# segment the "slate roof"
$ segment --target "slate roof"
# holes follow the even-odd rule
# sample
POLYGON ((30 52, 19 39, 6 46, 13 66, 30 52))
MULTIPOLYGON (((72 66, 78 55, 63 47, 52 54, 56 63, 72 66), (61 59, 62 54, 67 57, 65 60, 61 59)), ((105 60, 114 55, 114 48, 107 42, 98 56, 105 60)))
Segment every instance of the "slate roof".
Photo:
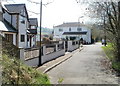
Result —
POLYGON ((0 31, 7 32, 15 32, 16 34, 17 30, 10 25, 8 24, 4 21, 5 22, 0 21, 0 31))
POLYGON ((69 23, 64 23, 60 25, 54 27, 73 27, 84 26, 84 24, 79 22, 67 22, 69 23))
POLYGON ((25 9, 27 19, 28 17, 28 13, 27 12, 26 5, 24 4, 8 4, 4 5, 9 12, 14 13, 19 13, 20 15, 21 11, 21 10, 25 9))
POLYGON ((86 35, 87 32, 85 31, 83 32, 64 32, 63 35, 86 35))
POLYGON ((37 18, 29 18, 30 25, 37 26, 38 26, 38 22, 37 18))

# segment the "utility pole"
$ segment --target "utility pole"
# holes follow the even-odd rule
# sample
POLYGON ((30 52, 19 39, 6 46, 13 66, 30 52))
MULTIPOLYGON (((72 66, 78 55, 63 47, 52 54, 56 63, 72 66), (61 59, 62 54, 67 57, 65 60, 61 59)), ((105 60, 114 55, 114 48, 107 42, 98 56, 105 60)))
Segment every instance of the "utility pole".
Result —
POLYGON ((105 23, 105 11, 103 17, 104 15, 104 36, 105 34, 104 39, 104 45, 105 47, 107 43, 106 40, 106 34, 105 23))
POLYGON ((39 65, 37 66, 41 66, 41 35, 42 23, 42 0, 40 2, 40 36, 39 49, 39 65))

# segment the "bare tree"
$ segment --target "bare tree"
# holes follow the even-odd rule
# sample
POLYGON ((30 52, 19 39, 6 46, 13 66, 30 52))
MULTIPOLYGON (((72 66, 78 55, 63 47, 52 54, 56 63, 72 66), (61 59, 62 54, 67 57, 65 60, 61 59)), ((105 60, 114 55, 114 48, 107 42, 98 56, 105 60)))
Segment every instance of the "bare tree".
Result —
POLYGON ((112 2, 96 2, 89 6, 92 8, 92 11, 96 11, 95 14, 96 15, 95 17, 100 19, 103 24, 101 24, 105 27, 103 27, 106 32, 105 34, 108 33, 110 33, 112 37, 113 38, 111 42, 114 44, 115 52, 116 61, 119 61, 120 63, 120 2, 114 2, 110 1, 112 2))

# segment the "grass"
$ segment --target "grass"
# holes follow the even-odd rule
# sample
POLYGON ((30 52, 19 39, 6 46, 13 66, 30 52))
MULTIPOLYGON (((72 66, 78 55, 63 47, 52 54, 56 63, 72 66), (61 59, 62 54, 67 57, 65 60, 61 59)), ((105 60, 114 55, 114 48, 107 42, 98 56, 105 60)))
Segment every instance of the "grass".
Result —
MULTIPOLYGON (((3 37, 0 34, 0 40, 2 37, 2 50, 1 48, 2 52, 2 55, 1 56, 1 51, 0 54, 1 58, 0 59, 0 72, 1 70, 1 66, 2 68, 2 84, 10 84, 11 86, 17 84, 26 84, 24 85, 26 86, 26 85, 29 86, 29 84, 46 84, 44 85, 48 84, 46 85, 50 84, 50 83, 49 79, 47 75, 40 72, 35 69, 28 66, 24 64, 18 59, 17 59, 19 56, 19 50, 16 46, 9 42, 3 37)), ((0 45, 1 47, 1 43, 0 45)))
POLYGON ((113 61, 115 59, 114 56, 114 48, 112 47, 112 43, 108 43, 107 46, 104 46, 102 47, 104 51, 110 60, 113 61))
POLYGON ((13 59, 9 58, 8 57, 7 55, 3 54, 2 59, 0 57, 0 62, 2 65, 3 69, 2 76, 3 74, 2 81, 3 79, 2 83, 5 84, 13 84, 11 85, 18 84, 50 84, 50 82, 48 76, 45 74, 43 74, 36 70, 23 64, 23 63, 18 60, 14 58, 13 59))
POLYGON ((120 62, 115 62, 115 60, 114 49, 112 43, 108 43, 108 44, 109 45, 105 46, 102 47, 108 58, 111 60, 112 64, 112 68, 120 73, 120 62))
POLYGON ((59 78, 58 82, 59 84, 63 82, 64 79, 63 78, 59 78))

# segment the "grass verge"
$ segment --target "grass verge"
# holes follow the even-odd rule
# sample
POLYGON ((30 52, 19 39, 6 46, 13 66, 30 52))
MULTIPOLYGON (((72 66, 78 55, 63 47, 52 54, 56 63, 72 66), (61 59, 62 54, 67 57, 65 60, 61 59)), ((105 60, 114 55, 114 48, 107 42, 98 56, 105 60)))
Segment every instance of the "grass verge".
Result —
POLYGON ((10 85, 19 84, 26 84, 24 85, 31 84, 50 84, 50 82, 47 75, 45 74, 43 74, 34 69, 23 64, 23 63, 16 59, 12 57, 12 59, 7 57, 10 57, 5 54, 4 53, 1 60, 0 58, 0 62, 2 65, 2 70, 3 68, 2 75, 2 81, 3 79, 2 83, 5 84, 12 84, 10 85))
POLYGON ((108 45, 107 46, 103 46, 102 48, 106 54, 109 59, 111 60, 112 64, 112 68, 120 73, 120 62, 115 62, 114 49, 112 43, 108 43, 108 45))

